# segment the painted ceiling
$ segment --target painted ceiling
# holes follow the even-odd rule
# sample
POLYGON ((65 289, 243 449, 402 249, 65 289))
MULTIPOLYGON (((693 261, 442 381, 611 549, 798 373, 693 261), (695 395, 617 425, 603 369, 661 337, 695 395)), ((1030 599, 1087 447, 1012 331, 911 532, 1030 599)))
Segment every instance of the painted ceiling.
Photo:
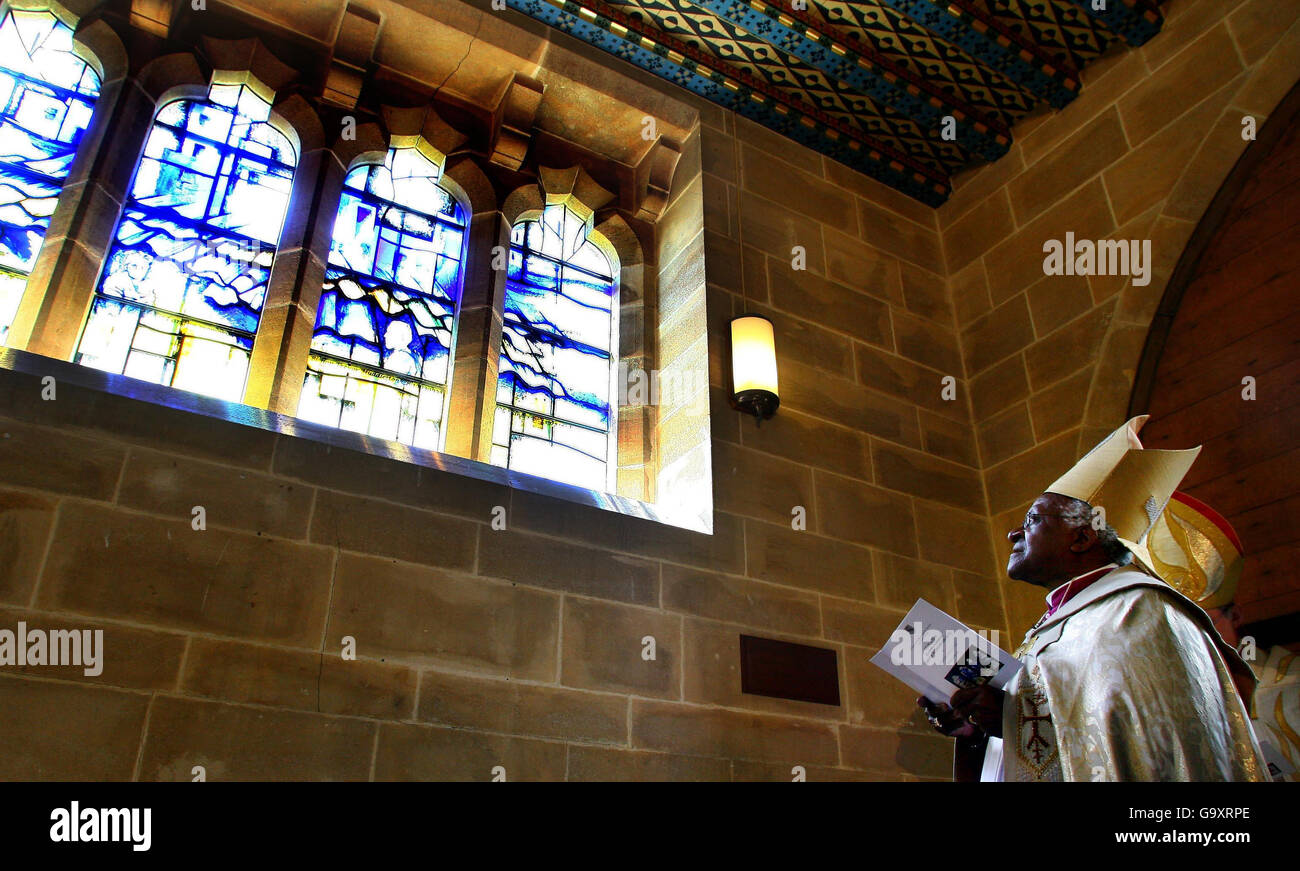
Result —
POLYGON ((934 207, 949 197, 952 176, 968 166, 997 159, 1009 149, 1014 122, 1040 105, 1062 108, 1080 93, 1080 70, 1116 43, 1139 46, 1156 34, 1164 23, 1156 0, 714 0, 506 0, 507 5, 768 127, 934 207))

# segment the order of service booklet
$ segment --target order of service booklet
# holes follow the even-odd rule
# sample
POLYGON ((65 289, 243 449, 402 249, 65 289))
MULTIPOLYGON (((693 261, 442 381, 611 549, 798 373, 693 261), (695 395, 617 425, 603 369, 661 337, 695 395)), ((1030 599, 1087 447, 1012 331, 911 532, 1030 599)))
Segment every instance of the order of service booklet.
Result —
POLYGON ((934 702, 947 703, 956 690, 986 684, 1001 690, 1022 666, 1022 662, 997 645, 997 632, 975 631, 923 599, 918 599, 886 644, 869 660, 934 702))

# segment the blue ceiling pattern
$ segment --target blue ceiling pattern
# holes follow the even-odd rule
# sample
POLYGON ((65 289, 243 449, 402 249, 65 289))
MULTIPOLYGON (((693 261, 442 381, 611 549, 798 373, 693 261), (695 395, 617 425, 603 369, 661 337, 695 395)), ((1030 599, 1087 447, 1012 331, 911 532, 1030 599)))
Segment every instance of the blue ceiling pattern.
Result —
POLYGON ((950 195, 952 176, 969 166, 1001 157, 1011 145, 1014 122, 1040 106, 1065 107, 1080 91, 1080 69, 1115 45, 1141 45, 1157 33, 1164 22, 1156 0, 508 0, 510 7, 768 127, 929 205, 938 206, 950 195))

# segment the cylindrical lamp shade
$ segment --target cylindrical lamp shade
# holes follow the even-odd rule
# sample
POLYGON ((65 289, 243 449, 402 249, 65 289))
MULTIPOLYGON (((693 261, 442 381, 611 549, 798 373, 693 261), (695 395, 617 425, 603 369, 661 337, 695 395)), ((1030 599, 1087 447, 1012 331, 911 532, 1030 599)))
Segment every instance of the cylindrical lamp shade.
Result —
POLYGON ((773 324, 766 318, 755 315, 743 315, 731 321, 732 368, 734 398, 737 405, 761 420, 772 416, 779 404, 779 395, 773 324))

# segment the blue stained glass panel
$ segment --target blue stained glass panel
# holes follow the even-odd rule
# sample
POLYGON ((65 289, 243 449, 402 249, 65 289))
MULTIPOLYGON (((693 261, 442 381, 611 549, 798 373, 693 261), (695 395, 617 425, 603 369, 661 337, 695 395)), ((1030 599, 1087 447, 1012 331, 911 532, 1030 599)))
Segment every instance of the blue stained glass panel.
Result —
POLYGON ((91 366, 238 402, 242 396, 253 339, 259 323, 272 264, 291 194, 296 155, 291 142, 268 121, 270 105, 246 85, 215 85, 206 101, 176 100, 162 107, 155 115, 79 347, 76 361, 91 366))
POLYGON ((5 342, 67 175, 89 122, 100 87, 98 74, 73 52, 72 30, 50 13, 9 9, 0 23, 0 343, 5 342))
POLYGON ((492 463, 599 491, 611 490, 612 438, 611 392, 617 287, 608 258, 586 236, 586 228, 580 218, 562 205, 545 208, 541 220, 524 222, 514 228, 508 271, 492 455, 492 463))
POLYGON ((445 394, 449 384, 456 311, 461 288, 465 222, 463 210, 438 183, 440 168, 415 148, 391 148, 384 164, 359 166, 345 177, 298 415, 305 419, 435 450, 442 447, 445 394))

